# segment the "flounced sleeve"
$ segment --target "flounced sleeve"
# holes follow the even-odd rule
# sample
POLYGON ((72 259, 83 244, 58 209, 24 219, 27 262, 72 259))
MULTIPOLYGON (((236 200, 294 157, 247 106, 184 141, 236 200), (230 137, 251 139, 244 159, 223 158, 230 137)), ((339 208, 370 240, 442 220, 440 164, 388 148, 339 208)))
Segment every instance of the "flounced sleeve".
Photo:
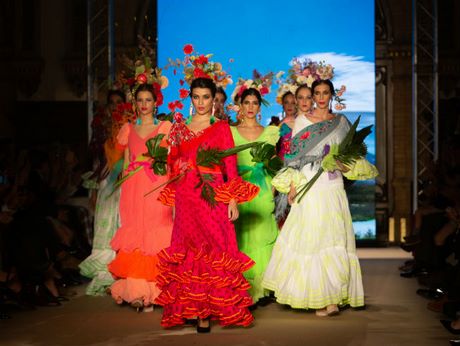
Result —
MULTIPOLYGON (((224 169, 227 180, 225 183, 215 188, 215 194, 216 192, 215 200, 219 202, 229 203, 231 199, 235 199, 239 203, 243 203, 251 200, 256 197, 260 189, 258 186, 245 181, 240 177, 238 176, 237 165, 237 159, 236 154, 223 158, 224 169)), ((221 144, 220 149, 225 150, 235 146, 232 134, 228 123, 222 122, 221 125, 221 144)))
POLYGON ((353 164, 348 167, 349 171, 342 173, 346 178, 350 180, 365 180, 372 179, 378 176, 378 172, 377 168, 364 158, 359 158, 361 159, 356 160, 353 164))
POLYGON ((130 132, 130 125, 129 123, 125 123, 120 129, 116 138, 116 142, 115 146, 117 150, 124 151, 126 148, 128 144, 128 140, 130 132))
POLYGON ((229 181, 215 188, 215 200, 218 202, 222 202, 228 204, 232 199, 236 200, 238 204, 250 201, 256 197, 260 190, 259 187, 251 183, 245 181, 240 177, 235 177, 229 181))
POLYGON ((289 193, 292 183, 297 190, 301 186, 307 183, 307 180, 304 174, 297 170, 289 167, 284 169, 277 173, 275 177, 273 177, 272 181, 272 185, 278 192, 286 194, 289 193))

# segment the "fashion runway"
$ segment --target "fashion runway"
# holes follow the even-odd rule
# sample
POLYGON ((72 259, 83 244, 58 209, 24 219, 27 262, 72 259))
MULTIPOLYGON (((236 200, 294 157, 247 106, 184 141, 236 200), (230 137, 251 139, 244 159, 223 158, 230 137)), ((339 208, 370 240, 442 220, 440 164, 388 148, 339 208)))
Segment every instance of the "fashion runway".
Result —
POLYGON ((78 294, 60 307, 42 307, 34 311, 14 312, 11 320, 0 321, 0 344, 36 346, 43 345, 122 345, 126 346, 137 345, 217 345, 221 346, 232 345, 244 346, 249 345, 420 345, 447 345, 452 336, 439 323, 440 315, 426 309, 427 300, 415 294, 418 287, 417 280, 400 278, 398 268, 408 256, 399 249, 391 248, 382 249, 359 249, 358 253, 361 260, 366 300, 366 309, 357 311, 350 309, 344 310, 339 316, 322 318, 315 316, 314 312, 294 310, 275 303, 254 310, 255 322, 251 328, 222 328, 213 324, 211 333, 197 335, 195 329, 190 326, 165 330, 160 327, 161 308, 149 313, 136 313, 128 306, 117 306, 110 297, 94 297, 84 296, 84 286, 77 288, 78 294))

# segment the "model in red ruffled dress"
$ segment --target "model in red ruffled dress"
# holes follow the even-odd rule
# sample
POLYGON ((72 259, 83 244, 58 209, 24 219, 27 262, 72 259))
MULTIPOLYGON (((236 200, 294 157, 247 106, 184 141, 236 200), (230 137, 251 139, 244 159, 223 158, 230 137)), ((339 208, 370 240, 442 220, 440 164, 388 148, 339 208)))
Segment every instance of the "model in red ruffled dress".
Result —
POLYGON ((209 319, 218 320, 221 325, 234 325, 249 326, 254 319, 247 308, 253 303, 248 291, 250 286, 242 274, 254 264, 250 258, 238 250, 234 226, 232 222, 238 217, 237 203, 252 199, 259 191, 238 177, 235 154, 224 159, 222 166, 212 169, 195 165, 198 148, 210 148, 227 149, 233 147, 234 143, 228 123, 224 121, 215 121, 211 115, 212 102, 215 92, 215 86, 211 79, 199 78, 191 84, 191 97, 196 113, 191 121, 186 123, 179 121, 173 125, 170 135, 171 152, 169 157, 173 173, 186 172, 184 176, 161 192, 163 201, 175 201, 175 218, 170 247, 159 252, 159 262, 160 274, 156 280, 162 291, 156 302, 164 306, 161 326, 170 327, 183 324, 186 319, 198 318, 198 323, 205 322, 201 330, 209 331, 209 319), (216 194, 214 198, 217 202, 213 206, 202 197, 203 189, 200 185, 200 177, 214 188, 216 194))

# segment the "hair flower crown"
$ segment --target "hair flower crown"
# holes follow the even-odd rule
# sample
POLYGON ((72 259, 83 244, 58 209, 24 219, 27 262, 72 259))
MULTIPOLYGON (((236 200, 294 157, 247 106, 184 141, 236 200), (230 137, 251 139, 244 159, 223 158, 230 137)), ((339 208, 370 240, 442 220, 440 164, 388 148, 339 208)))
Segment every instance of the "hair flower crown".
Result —
MULTIPOLYGON (((279 77, 276 84, 279 84, 276 101, 277 103, 282 104, 282 98, 286 92, 290 92, 294 94, 299 86, 305 84, 310 88, 315 80, 332 80, 334 77, 334 68, 331 64, 327 64, 323 61, 317 62, 310 59, 300 59, 296 57, 291 60, 292 67, 288 72, 288 78, 283 82, 279 77)), ((346 101, 341 97, 346 90, 346 88, 343 84, 340 89, 335 89, 334 101, 336 102, 335 109, 340 110, 345 109, 346 107, 343 101, 346 101)))
POLYGON ((128 86, 130 90, 125 90, 130 94, 132 103, 134 102, 133 97, 138 87, 142 84, 152 84, 155 95, 157 107, 163 105, 163 95, 161 91, 169 85, 169 81, 167 77, 162 74, 162 69, 155 67, 152 62, 153 61, 152 57, 154 52, 147 41, 141 37, 139 37, 139 50, 140 52, 137 57, 133 60, 126 56, 122 56, 122 63, 129 71, 130 78, 126 78, 126 71, 122 70, 120 74, 117 77, 115 84, 119 84, 128 86))
MULTIPOLYGON (((175 60, 169 59, 168 67, 173 66, 178 68, 183 66, 184 79, 186 83, 190 85, 195 78, 208 78, 213 80, 216 86, 225 88, 229 84, 233 83, 231 76, 224 71, 221 63, 211 61, 210 59, 214 54, 198 54, 194 49, 193 45, 187 44, 182 48, 185 55, 184 60, 177 59, 175 60)), ((180 82, 181 86, 185 83, 182 79, 180 82)), ((174 70, 174 74, 176 74, 176 70, 174 70)))
POLYGON ((247 79, 239 78, 236 86, 231 96, 231 98, 234 102, 238 103, 241 96, 246 89, 254 88, 254 89, 258 90, 262 97, 262 102, 265 106, 269 106, 269 102, 263 97, 270 93, 273 80, 275 74, 272 72, 267 73, 266 75, 262 75, 261 73, 254 69, 252 79, 247 79))

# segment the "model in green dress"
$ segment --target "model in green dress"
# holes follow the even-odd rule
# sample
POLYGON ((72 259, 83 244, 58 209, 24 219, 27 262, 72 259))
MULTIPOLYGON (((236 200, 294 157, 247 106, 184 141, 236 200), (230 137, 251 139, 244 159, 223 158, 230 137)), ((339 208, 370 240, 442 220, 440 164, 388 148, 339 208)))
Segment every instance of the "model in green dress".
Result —
MULTIPOLYGON (((268 295, 269 291, 262 288, 261 283, 267 265, 270 259, 273 247, 278 234, 278 228, 274 216, 274 199, 271 186, 271 178, 266 172, 262 163, 256 163, 252 161, 252 156, 249 150, 239 152, 237 157, 239 172, 243 179, 258 185, 261 189, 258 196, 251 201, 239 205, 240 216, 235 223, 239 249, 255 261, 255 265, 243 274, 251 285, 250 293, 255 304, 261 298, 268 295)), ((279 128, 275 126, 269 126, 265 128, 257 122, 257 115, 260 109, 261 97, 257 90, 251 88, 244 91, 241 99, 240 124, 231 128, 235 145, 245 144, 256 141, 276 145, 279 138, 279 128)))

